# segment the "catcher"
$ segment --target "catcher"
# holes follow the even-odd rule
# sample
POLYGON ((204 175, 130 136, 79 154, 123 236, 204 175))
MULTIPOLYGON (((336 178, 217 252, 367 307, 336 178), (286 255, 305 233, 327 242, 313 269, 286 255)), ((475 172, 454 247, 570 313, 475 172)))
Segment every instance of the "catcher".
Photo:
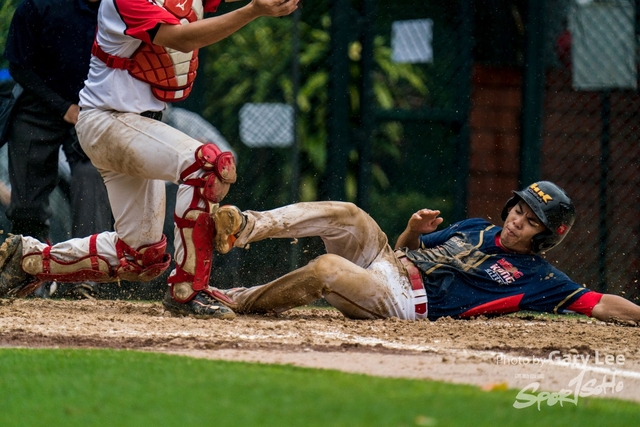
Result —
POLYGON ((462 318, 483 315, 496 315, 525 310, 555 313, 581 313, 605 321, 614 320, 640 322, 640 307, 619 296, 594 292, 576 283, 538 255, 555 247, 565 238, 575 220, 574 204, 563 190, 551 182, 541 181, 513 194, 502 210, 503 228, 477 218, 464 220, 440 231, 435 230, 443 220, 437 211, 423 209, 412 215, 405 230, 398 239, 395 252, 388 244, 386 236, 372 218, 353 204, 337 202, 300 203, 265 212, 241 211, 232 206, 223 206, 214 214, 217 232, 215 243, 216 250, 221 253, 267 238, 290 238, 321 236, 328 251, 305 266, 262 286, 222 291, 237 304, 236 312, 249 313, 280 312, 324 298, 347 317, 357 319, 375 319, 393 317, 411 320, 447 316, 462 318))
POLYGON ((49 245, 27 236, 11 235, 0 248, 0 297, 28 295, 42 281, 78 282, 87 280, 101 282, 124 280, 138 282, 151 280, 169 267, 170 257, 166 252, 166 237, 162 234, 165 212, 165 180, 179 185, 175 211, 175 255, 176 267, 169 277, 169 287, 163 303, 172 314, 208 318, 233 318, 233 310, 218 302, 233 303, 209 285, 214 229, 212 214, 236 178, 235 160, 231 152, 222 152, 215 144, 204 144, 160 121, 167 102, 181 101, 191 93, 196 73, 199 48, 218 42, 261 16, 286 16, 296 9, 299 0, 252 0, 246 5, 223 15, 203 19, 203 13, 215 11, 221 0, 108 0, 101 3, 89 74, 80 95, 80 112, 76 127, 80 144, 105 181, 115 222, 115 231, 49 245))

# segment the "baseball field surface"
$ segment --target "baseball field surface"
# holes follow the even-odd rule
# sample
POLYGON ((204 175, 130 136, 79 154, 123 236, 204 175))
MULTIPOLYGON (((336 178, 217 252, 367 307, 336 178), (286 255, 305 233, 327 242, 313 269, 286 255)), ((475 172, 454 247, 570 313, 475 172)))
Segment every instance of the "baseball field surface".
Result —
POLYGON ((158 302, 133 302, 106 300, 63 300, 24 299, 0 301, 0 345, 5 347, 64 348, 102 348, 129 349, 186 355, 198 358, 284 364, 316 368, 324 368, 378 376, 439 380, 476 385, 484 389, 515 389, 514 400, 526 405, 536 404, 541 391, 549 391, 552 398, 564 395, 597 396, 640 401, 640 335, 639 328, 627 325, 608 324, 584 317, 521 314, 488 319, 421 321, 413 322, 394 319, 367 321, 346 319, 336 310, 321 308, 308 308, 293 310, 277 316, 239 316, 235 320, 227 321, 171 317, 158 302))

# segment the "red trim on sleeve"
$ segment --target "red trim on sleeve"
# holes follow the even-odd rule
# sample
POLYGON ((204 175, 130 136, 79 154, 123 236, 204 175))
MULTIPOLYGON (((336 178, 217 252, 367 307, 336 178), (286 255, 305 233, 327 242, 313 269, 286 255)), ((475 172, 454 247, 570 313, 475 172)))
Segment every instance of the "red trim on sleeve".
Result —
POLYGON ((216 11, 221 2, 221 0, 204 0, 204 9, 203 9, 205 13, 212 13, 216 11))
POLYGON ((524 296, 524 294, 519 294, 499 299, 471 308, 460 315, 461 318, 476 316, 487 314, 505 314, 518 311, 520 302, 524 296))
POLYGON ((125 34, 140 40, 148 44, 152 44, 148 31, 154 28, 161 23, 175 25, 180 24, 180 20, 160 6, 148 0, 113 0, 119 14, 126 27, 125 34))
POLYGON ((593 308, 598 304, 603 295, 603 294, 593 291, 588 291, 581 296, 574 302, 569 306, 566 309, 591 317, 593 308))

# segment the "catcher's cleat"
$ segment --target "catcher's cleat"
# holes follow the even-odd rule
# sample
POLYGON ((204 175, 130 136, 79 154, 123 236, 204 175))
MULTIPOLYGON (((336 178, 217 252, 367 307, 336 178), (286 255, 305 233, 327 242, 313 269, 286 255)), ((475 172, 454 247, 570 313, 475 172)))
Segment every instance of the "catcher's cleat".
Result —
POLYGON ((238 207, 230 205, 225 205, 216 210, 214 214, 215 231, 214 244, 215 248, 218 253, 225 254, 229 252, 233 247, 237 234, 246 226, 246 219, 238 207))
POLYGON ((229 308, 214 299, 204 292, 199 292, 190 300, 184 303, 180 303, 171 297, 170 292, 167 292, 163 300, 163 305, 173 316, 188 316, 200 319, 232 319, 236 317, 235 313, 229 308))
POLYGON ((7 297, 23 297, 28 295, 34 291, 40 284, 38 280, 33 276, 29 275, 23 270, 21 265, 22 257, 22 236, 10 234, 5 241, 0 247, 0 298, 7 297))

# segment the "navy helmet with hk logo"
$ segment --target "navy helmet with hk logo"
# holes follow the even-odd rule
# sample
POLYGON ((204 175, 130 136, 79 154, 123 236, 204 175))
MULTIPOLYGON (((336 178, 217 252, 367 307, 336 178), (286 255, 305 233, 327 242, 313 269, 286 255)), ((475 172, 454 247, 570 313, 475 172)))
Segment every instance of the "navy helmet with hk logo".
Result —
POLYGON ((552 182, 546 181, 539 181, 520 191, 514 191, 514 196, 507 201, 502 211, 501 218, 505 220, 510 209, 521 200, 527 204, 548 229, 534 236, 532 240, 532 252, 537 253, 548 251, 557 245, 565 238, 576 219, 575 209, 571 200, 564 190, 552 182))

